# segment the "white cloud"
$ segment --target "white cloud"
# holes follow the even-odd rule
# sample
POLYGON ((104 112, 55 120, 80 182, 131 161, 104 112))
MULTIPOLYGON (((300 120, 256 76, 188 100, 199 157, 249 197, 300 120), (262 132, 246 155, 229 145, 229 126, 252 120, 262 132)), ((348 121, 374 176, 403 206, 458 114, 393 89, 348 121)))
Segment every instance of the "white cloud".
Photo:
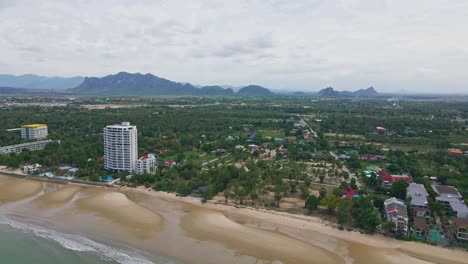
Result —
POLYGON ((170 79, 198 84, 227 84, 240 85, 255 83, 273 88, 301 90, 316 90, 326 86, 333 86, 339 89, 351 89, 364 88, 372 85, 383 91, 399 90, 468 92, 468 77, 465 72, 468 61, 468 35, 465 30, 468 23, 468 2, 464 0, 441 1, 437 0, 331 0, 289 1, 274 0, 266 1, 176 1, 125 0, 117 1, 52 1, 0 0, 0 72, 17 74, 30 73, 69 76, 79 75, 100 76, 122 71, 149 72, 170 79))

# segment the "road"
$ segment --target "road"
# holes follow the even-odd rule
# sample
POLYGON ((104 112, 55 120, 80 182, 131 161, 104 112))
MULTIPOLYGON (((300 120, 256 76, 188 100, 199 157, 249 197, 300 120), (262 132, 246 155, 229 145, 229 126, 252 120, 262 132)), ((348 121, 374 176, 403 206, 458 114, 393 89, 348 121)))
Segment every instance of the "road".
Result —
MULTIPOLYGON (((347 172, 350 176, 350 178, 354 178, 356 180, 356 184, 359 188, 363 185, 361 183, 355 174, 350 172, 348 168, 344 165, 343 164, 342 171, 347 172)), ((336 159, 334 160, 339 160, 339 156, 335 153, 333 151, 329 151, 330 155, 331 155, 336 159)))
POLYGON ((301 118, 299 122, 300 123, 304 125, 304 126, 308 128, 314 138, 318 138, 318 136, 316 132, 302 119, 304 118, 301 118))

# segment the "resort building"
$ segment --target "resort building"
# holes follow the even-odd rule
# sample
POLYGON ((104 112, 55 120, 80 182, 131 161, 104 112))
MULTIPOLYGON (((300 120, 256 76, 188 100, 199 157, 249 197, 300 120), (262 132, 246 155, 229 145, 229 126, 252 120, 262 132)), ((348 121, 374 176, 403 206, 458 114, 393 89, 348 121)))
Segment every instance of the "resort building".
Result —
POLYGON ((39 171, 42 167, 40 164, 31 164, 33 165, 29 165, 23 166, 23 172, 26 174, 33 174, 39 171))
POLYGON ((125 171, 132 172, 136 170, 137 157, 137 130, 136 126, 131 126, 129 122, 122 122, 121 124, 109 125, 104 128, 104 168, 108 170, 125 171))
POLYGON ((391 175, 385 171, 383 170, 381 170, 377 172, 378 176, 382 179, 382 187, 387 188, 391 188, 394 182, 399 181, 397 180, 402 180, 408 183, 412 183, 413 181, 412 177, 407 175, 391 175))
POLYGON ((25 125, 21 126, 21 138, 24 140, 38 140, 47 138, 48 134, 48 128, 46 124, 28 124, 30 125, 25 125))
MULTIPOLYGON (((19 144, 6 146, 0 147, 0 154, 19 153, 20 153, 25 149, 31 151, 39 150, 44 149, 46 145, 51 143, 56 141, 54 141, 52 140, 40 140, 42 141, 37 141, 19 144)), ((61 143, 60 142, 60 140, 55 142, 61 143)))
POLYGON ((137 162, 136 170, 136 174, 154 174, 156 170, 157 164, 157 160, 154 154, 149 153, 149 154, 139 158, 137 162))
POLYGON ((411 199, 411 204, 410 211, 413 216, 414 220, 413 231, 414 236, 419 239, 425 239, 428 233, 428 230, 431 222, 430 211, 428 207, 428 202, 427 198, 429 195, 425 188, 423 184, 410 183, 407 189, 407 198, 411 199))
POLYGON ((463 201, 461 195, 455 187, 453 186, 438 185, 434 184, 436 185, 432 185, 433 190, 438 194, 436 201, 444 205, 446 209, 447 214, 449 217, 468 218, 468 208, 463 201))
POLYGON ((452 218, 451 221, 454 232, 454 235, 458 244, 467 245, 468 245, 468 219, 464 218, 452 218))
POLYGON ((394 197, 384 201, 384 207, 386 219, 393 224, 393 232, 400 235, 407 236, 408 234, 408 220, 409 220, 407 212, 407 208, 405 204, 401 201, 394 197))

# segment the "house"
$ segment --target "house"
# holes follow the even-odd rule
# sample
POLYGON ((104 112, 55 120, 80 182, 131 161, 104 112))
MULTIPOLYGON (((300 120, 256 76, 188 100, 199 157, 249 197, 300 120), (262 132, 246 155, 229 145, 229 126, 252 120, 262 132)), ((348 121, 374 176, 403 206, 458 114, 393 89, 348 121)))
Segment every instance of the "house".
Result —
POLYGON ((284 148, 281 149, 277 151, 279 152, 279 153, 283 155, 287 155, 288 154, 288 150, 284 148))
POLYGON ((160 153, 164 153, 169 151, 169 148, 167 147, 161 147, 159 151, 160 153))
POLYGON ((342 159, 350 159, 351 157, 350 156, 345 154, 343 154, 339 155, 339 158, 342 159))
POLYGON ((73 168, 73 167, 67 170, 68 174, 72 175, 76 174, 76 172, 80 169, 76 168, 73 168))
POLYGON ((457 155, 461 155, 464 153, 459 149, 450 149, 447 151, 451 154, 457 155))
POLYGON ((436 197, 436 201, 444 205, 446 209, 447 214, 449 217, 468 218, 468 208, 463 201, 461 195, 455 187, 453 186, 440 185, 434 184, 432 186, 433 190, 439 195, 436 197))
POLYGON ((26 174, 33 174, 39 171, 42 167, 41 165, 36 163, 36 164, 29 165, 23 166, 23 172, 26 174))
POLYGON ((428 207, 428 203, 427 198, 429 195, 425 188, 423 184, 411 183, 410 183, 407 188, 407 198, 411 198, 411 207, 414 208, 426 208, 428 207))
POLYGON ((146 155, 141 157, 137 160, 136 169, 136 174, 140 175, 143 174, 154 174, 156 171, 157 164, 157 160, 155 155, 151 153, 149 153, 146 155))
POLYGON ((266 142, 264 142, 263 144, 262 142, 262 147, 266 149, 267 148, 269 148, 270 143, 266 142))
POLYGON ((282 143, 283 141, 283 139, 281 138, 274 138, 274 142, 277 143, 282 143))
POLYGON ((385 160, 388 158, 385 156, 370 154, 365 154, 361 156, 361 158, 362 160, 373 161, 385 160))
POLYGON ((172 167, 176 165, 177 165, 176 161, 172 160, 167 160, 164 162, 165 166, 172 167))
POLYGON ((381 126, 377 126, 375 129, 378 131, 382 131, 382 132, 386 130, 385 128, 381 126))
POLYGON ((226 141, 231 141, 235 140, 235 137, 231 135, 229 135, 226 139, 226 141))
POLYGON ((350 187, 348 187, 344 192, 342 196, 339 198, 344 199, 350 199, 359 198, 359 191, 357 190, 355 190, 350 187))
POLYGON ((468 157, 468 151, 465 151, 464 154, 465 157, 468 157))
POLYGON ((248 138, 250 139, 248 140, 252 140, 256 138, 256 134, 252 134, 251 135, 250 134, 248 138))
POLYGON ((384 206, 385 216, 387 220, 392 223, 393 227, 392 229, 394 233, 405 236, 409 235, 408 234, 408 220, 409 220, 407 212, 407 208, 405 204, 401 201, 394 197, 384 200, 384 206))
POLYGON ((391 175, 386 172, 382 170, 377 172, 378 176, 382 179, 382 187, 387 188, 391 188, 391 187, 395 181, 401 180, 405 181, 408 183, 412 183, 413 181, 412 177, 411 177, 407 175, 391 175))
POLYGON ((228 152, 229 151, 223 148, 219 148, 215 150, 215 153, 224 154, 228 152))
POLYGON ((414 236, 419 239, 426 239, 429 229, 430 220, 431 220, 430 214, 430 210, 428 207, 428 202, 427 198, 429 195, 425 188, 423 184, 410 183, 407 189, 407 198, 411 199, 411 204, 410 211, 414 218, 413 233, 414 236))
POLYGON ((246 149, 245 148, 245 147, 241 145, 237 145, 236 144, 235 149, 242 150, 246 149))
POLYGON ((460 218, 456 217, 451 219, 452 229, 457 243, 463 245, 468 245, 468 218, 460 218))

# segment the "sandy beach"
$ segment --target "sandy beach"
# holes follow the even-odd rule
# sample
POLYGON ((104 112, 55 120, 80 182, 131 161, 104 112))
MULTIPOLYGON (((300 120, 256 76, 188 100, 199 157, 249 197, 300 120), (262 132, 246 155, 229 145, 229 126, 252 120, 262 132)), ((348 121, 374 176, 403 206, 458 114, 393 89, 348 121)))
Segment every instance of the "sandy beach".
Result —
POLYGON ((0 214, 7 217, 19 216, 71 233, 78 233, 102 239, 110 239, 133 246, 149 254, 154 252, 177 259, 183 263, 399 263, 467 263, 468 253, 463 251, 431 246, 419 243, 399 241, 378 235, 366 235, 356 232, 342 231, 326 225, 323 221, 317 218, 235 207, 211 203, 202 204, 198 199, 178 197, 169 193, 150 191, 144 188, 124 188, 120 190, 70 184, 66 185, 33 181, 0 176, 0 214), (13 203, 16 201, 26 201, 21 203, 13 203))

